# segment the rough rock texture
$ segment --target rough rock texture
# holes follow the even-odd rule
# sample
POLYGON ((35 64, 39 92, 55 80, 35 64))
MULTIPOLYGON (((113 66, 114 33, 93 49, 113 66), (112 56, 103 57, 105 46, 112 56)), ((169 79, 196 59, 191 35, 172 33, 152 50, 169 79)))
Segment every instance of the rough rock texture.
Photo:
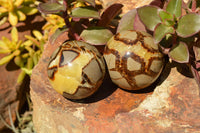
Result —
POLYGON ((153 1, 154 0, 100 0, 103 4, 103 6, 104 8, 109 6, 110 5, 114 3, 122 3, 124 5, 122 9, 122 13, 124 13, 128 12, 128 11, 133 9, 139 7, 146 5, 147 5, 153 1))
MULTIPOLYGON (((9 107, 10 105, 10 109, 12 116, 14 122, 16 115, 15 111, 19 110, 18 109, 18 107, 19 101, 17 99, 17 92, 16 88, 18 88, 18 85, 16 84, 17 78, 20 72, 19 70, 17 71, 12 71, 8 72, 6 69, 6 65, 2 65, 4 66, 0 66, 0 72, 1 70, 0 79, 0 114, 5 120, 5 121, 9 123, 9 107)), ((1 130, 6 127, 5 126, 1 120, 0 121, 0 130, 1 130)), ((3 55, 0 55, 0 59, 2 56, 3 55)))
MULTIPOLYGON (((29 88, 29 79, 26 78, 26 81, 22 84, 17 84, 17 78, 21 71, 20 70, 13 62, 12 62, 7 65, 0 66, 0 114, 5 121, 9 124, 10 123, 9 116, 9 106, 10 108, 11 113, 12 117, 12 120, 15 121, 16 119, 16 111, 20 112, 26 100, 26 92, 28 92, 29 88)), ((29 35, 31 34, 29 29, 41 29, 41 25, 43 25, 44 21, 42 17, 38 16, 31 16, 33 17, 28 17, 24 24, 24 22, 22 22, 18 23, 17 28, 20 33, 19 34, 19 39, 21 40, 25 40, 24 35, 29 35), (31 27, 28 25, 32 25, 31 27)), ((6 23, 0 26, 0 33, 1 37, 4 36, 10 39, 11 39, 10 32, 12 28, 9 24, 10 23, 6 23)), ((4 131, 6 127, 0 119, 0 132, 4 132, 4 131)), ((5 56, 4 54, 0 54, 0 59, 5 56)))
MULTIPOLYGON (((41 60, 34 70, 31 79, 31 97, 34 105, 33 120, 36 131, 42 133, 53 133, 57 132, 61 133, 72 132, 102 132, 106 133, 115 132, 136 132, 140 133, 153 132, 161 132, 165 133, 172 132, 196 132, 200 131, 200 109, 200 104, 199 91, 195 81, 192 77, 190 73, 183 75, 181 73, 189 71, 186 69, 180 69, 180 67, 175 68, 174 64, 167 64, 160 78, 152 86, 140 91, 127 92, 119 88, 113 84, 107 75, 102 86, 97 93, 88 99, 77 101, 71 101, 63 97, 54 90, 49 83, 47 76, 47 66, 50 55, 57 46, 61 44, 62 40, 55 45, 47 44, 41 60)), ((67 34, 63 34, 62 39, 66 38, 67 34)))
MULTIPOLYGON (((34 112, 33 113, 33 120, 36 131, 40 133, 77 133, 81 132, 86 133, 104 133, 119 132, 126 133, 130 132, 139 133, 156 132, 163 133, 176 132, 174 133, 191 132, 198 133, 200 130, 200 104, 199 91, 195 81, 190 74, 187 68, 181 69, 173 64, 168 63, 159 79, 150 87, 146 88, 145 90, 128 92, 119 88, 113 84, 107 74, 103 84, 100 88, 99 91, 89 98, 77 101, 73 101, 66 99, 54 90, 49 83, 47 76, 47 66, 50 56, 55 49, 68 37, 66 33, 60 37, 61 40, 54 45, 47 43, 42 57, 39 63, 34 70, 31 79, 31 96, 33 103, 34 112)), ((129 1, 121 1, 125 3, 129 1)), ((138 1, 139 3, 144 1, 138 1)))

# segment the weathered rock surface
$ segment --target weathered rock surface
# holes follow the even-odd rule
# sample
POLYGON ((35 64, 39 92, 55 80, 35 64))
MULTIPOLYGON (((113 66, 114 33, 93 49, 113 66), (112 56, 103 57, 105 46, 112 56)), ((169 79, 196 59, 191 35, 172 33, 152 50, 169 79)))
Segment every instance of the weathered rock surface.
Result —
MULTIPOLYGON (((17 87, 16 83, 18 75, 19 75, 20 71, 12 71, 8 72, 5 67, 7 66, 5 65, 1 66, 0 67, 0 72, 1 70, 0 79, 0 114, 3 118, 5 121, 9 123, 9 107, 10 105, 10 110, 12 115, 13 121, 15 120, 16 116, 15 110, 16 112, 18 109, 19 101, 17 99, 17 87)), ((0 130, 1 130, 6 127, 5 126, 1 120, 0 121, 0 130)), ((0 55, 0 59, 2 56, 3 55, 0 55)))
MULTIPOLYGON (((26 94, 29 90, 29 79, 24 82, 22 83, 24 84, 17 84, 17 79, 21 71, 13 62, 12 62, 7 65, 0 66, 0 114, 5 121, 9 124, 10 124, 9 114, 9 110, 10 110, 12 117, 12 121, 15 122, 16 118, 16 111, 20 112, 26 100, 26 94)), ((30 35, 31 33, 30 29, 41 29, 41 25, 45 24, 44 23, 44 19, 40 16, 31 16, 33 17, 28 17, 25 23, 23 22, 18 23, 17 28, 20 33, 19 34, 19 39, 21 40, 25 40, 24 35, 30 35), (29 26, 32 25, 31 27, 29 26)), ((11 39, 10 32, 12 28, 9 24, 10 23, 6 23, 0 26, 0 33, 1 37, 4 36, 10 39, 11 39)), ((0 118, 0 132, 5 132, 3 131, 6 127, 4 123, 3 123, 0 118)), ((0 59, 4 57, 5 56, 4 54, 0 54, 0 59)))
MULTIPOLYGON (((61 41, 56 45, 47 44, 41 60, 34 70, 31 79, 31 96, 34 108, 33 117, 33 121, 37 132, 44 133, 46 132, 51 133, 60 132, 58 133, 73 132, 138 132, 142 133, 151 132, 161 132, 165 133, 172 132, 196 132, 200 131, 200 109, 200 104, 199 91, 195 81, 190 74, 184 76, 179 71, 189 71, 187 70, 182 70, 178 69, 172 64, 167 64, 159 80, 153 85, 145 90, 130 92, 125 91, 119 88, 112 83, 107 75, 103 84, 97 93, 91 97, 84 100, 76 101, 71 101, 63 97, 54 90, 49 83, 47 76, 47 66, 50 55, 56 47, 60 45, 62 41, 61 41)), ((67 35, 63 34, 62 39, 64 40, 67 35)))
POLYGON ((153 0, 99 0, 103 3, 103 7, 105 8, 114 3, 122 3, 124 5, 122 9, 122 13, 127 13, 128 11, 133 9, 139 7, 150 4, 153 0))
MULTIPOLYGON (((9 113, 11 113, 11 117, 13 122, 15 122, 16 118, 16 112, 21 112, 23 107, 26 100, 26 93, 28 93, 29 89, 29 79, 26 77, 23 83, 18 84, 17 81, 17 79, 21 71, 20 69, 16 69, 18 68, 12 63, 10 63, 7 65, 0 66, 0 72, 1 70, 0 79, 0 114, 3 119, 9 124, 10 124, 9 113)), ((1 119, 0 120, 0 131, 2 131, 7 128, 1 119)), ((5 55, 0 55, 0 60, 3 56, 5 55)))
MULTIPOLYGON (((48 80, 47 71, 47 66, 50 56, 55 49, 67 38, 67 33, 60 37, 61 40, 53 45, 47 43, 42 57, 39 63, 34 70, 31 79, 31 98, 33 102, 33 106, 34 110, 33 115, 33 120, 36 131, 40 133, 67 133, 65 132, 73 133, 77 133, 81 132, 86 133, 97 133, 95 132, 104 133, 119 132, 126 133, 131 132, 138 133, 157 132, 161 133, 178 132, 192 132, 196 133, 200 132, 200 104, 199 91, 195 81, 190 74, 186 73, 189 69, 181 69, 173 64, 168 63, 159 79, 152 86, 145 89, 146 90, 128 92, 121 89, 112 83, 107 74, 103 83, 98 92, 89 98, 77 101, 73 101, 66 99, 55 91, 51 86, 48 80), (184 72, 184 75, 180 74, 184 72)), ((124 4, 126 1, 120 1, 124 4)))

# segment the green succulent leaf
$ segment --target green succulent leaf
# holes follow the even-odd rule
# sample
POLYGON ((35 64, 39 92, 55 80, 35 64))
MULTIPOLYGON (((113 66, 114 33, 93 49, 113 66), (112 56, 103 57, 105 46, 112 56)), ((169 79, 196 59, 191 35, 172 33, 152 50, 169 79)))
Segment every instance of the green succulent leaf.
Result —
POLYGON ((35 37, 39 40, 41 40, 43 36, 38 30, 33 30, 32 32, 35 37))
POLYGON ((96 45, 102 45, 107 43, 107 42, 113 35, 111 31, 107 29, 100 27, 91 27, 87 29, 82 32, 80 36, 83 40, 91 44, 96 45))
POLYGON ((134 22, 134 30, 138 31, 142 31, 147 32, 147 30, 145 26, 141 21, 138 15, 139 14, 136 14, 134 22))
POLYGON ((0 54, 6 54, 12 52, 8 49, 0 49, 0 54))
POLYGON ((0 9, 0 13, 3 13, 8 12, 8 9, 4 7, 1 6, 0 9))
POLYGON ((38 11, 38 9, 34 7, 22 6, 19 10, 23 12, 24 14, 29 15, 33 15, 37 13, 38 11))
POLYGON ((173 47, 172 48, 169 53, 169 57, 173 60, 180 63, 188 63, 189 61, 189 51, 187 46, 184 42, 180 42, 180 43, 176 45, 173 47))
POLYGON ((64 11, 65 10, 65 6, 55 2, 49 2, 45 3, 40 3, 38 6, 39 11, 45 14, 56 13, 61 12, 59 11, 64 11))
POLYGON ((165 24, 160 23, 160 24, 157 25, 154 32, 154 40, 157 45, 166 35, 167 34, 173 34, 175 31, 173 27, 165 25, 165 24))
POLYGON ((22 70, 18 77, 17 82, 18 83, 22 83, 26 75, 27 74, 23 71, 22 70))
POLYGON ((179 18, 181 16, 182 10, 182 0, 170 0, 166 8, 166 11, 170 13, 171 15, 175 15, 176 18, 179 18))
POLYGON ((177 30, 176 30, 178 35, 182 37, 189 37, 195 34, 200 31, 200 16, 199 14, 195 14, 191 13, 192 14, 188 14, 184 16, 181 18, 180 19, 178 22, 177 30))
POLYGON ((11 60, 12 60, 12 59, 14 56, 13 52, 12 54, 6 56, 0 59, 0 65, 3 65, 7 63, 11 60))
POLYGON ((71 17, 76 18, 93 18, 100 19, 100 17, 99 13, 95 8, 91 7, 80 7, 72 9, 71 16, 71 17))
MULTIPOLYGON (((39 48, 40 48, 40 44, 38 40, 35 38, 31 36, 27 35, 25 35, 25 38, 29 39, 29 40, 33 42, 31 43, 33 43, 39 48)), ((29 47, 28 45, 27 47, 29 47)))
POLYGON ((18 31, 16 27, 13 27, 11 31, 11 35, 12 41, 17 42, 18 40, 18 31))
POLYGON ((173 15, 170 14, 163 10, 159 12, 159 15, 162 21, 169 20, 173 20, 173 15))
POLYGON ((161 23, 161 21, 159 15, 158 15, 161 10, 162 9, 157 8, 159 7, 149 6, 143 6, 145 7, 138 8, 137 11, 140 19, 149 30, 153 31, 157 24, 160 23, 161 23))
POLYGON ((21 11, 20 10, 16 11, 16 12, 18 16, 19 21, 23 21, 26 20, 26 15, 21 11))
POLYGON ((9 48, 6 42, 5 42, 2 40, 4 39, 0 40, 0 48, 3 49, 9 49, 9 48))
MULTIPOLYGON (((0 21, 0 26, 7 22, 7 17, 3 17, 0 21)), ((1 19, 1 15, 0 17, 1 19)))
POLYGON ((16 56, 14 59, 15 64, 20 67, 23 67, 24 66, 24 62, 21 56, 16 56))
POLYGON ((30 76, 32 73, 32 69, 28 69, 24 67, 20 68, 27 74, 30 76))
MULTIPOLYGON (((34 64, 33 60, 33 56, 30 56, 27 60, 27 69, 31 70, 33 68, 34 64)), ((27 74, 28 74, 28 73, 27 72, 27 74)))
POLYGON ((33 60, 34 66, 37 65, 37 64, 39 60, 39 54, 35 52, 33 56, 33 60))
POLYGON ((14 5, 14 6, 19 7, 17 6, 23 5, 21 4, 25 1, 23 0, 15 0, 14 5))
POLYGON ((133 30, 134 28, 134 22, 137 11, 138 10, 134 9, 132 10, 131 10, 122 17, 120 21, 117 29, 117 33, 122 31, 129 30, 133 30))
POLYGON ((8 19, 10 23, 12 26, 16 26, 18 22, 18 17, 16 13, 14 12, 9 12, 9 14, 8 19))

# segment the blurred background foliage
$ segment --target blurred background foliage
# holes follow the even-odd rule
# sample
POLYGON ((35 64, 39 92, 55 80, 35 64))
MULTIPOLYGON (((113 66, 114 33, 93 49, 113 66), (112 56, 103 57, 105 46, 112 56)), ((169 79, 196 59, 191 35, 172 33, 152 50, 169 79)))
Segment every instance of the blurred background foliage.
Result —
POLYGON ((12 28, 10 32, 10 37, 11 39, 8 38, 3 36, 0 40, 0 54, 7 54, 7 56, 3 57, 0 61, 0 65, 6 64, 7 63, 14 59, 15 64, 20 67, 22 71, 18 79, 18 83, 22 82, 26 74, 31 75, 33 67, 37 64, 40 57, 42 53, 44 46, 44 45, 48 39, 48 35, 51 33, 55 32, 56 29, 64 26, 65 24, 63 18, 57 15, 42 15, 42 16, 46 22, 41 29, 42 33, 40 31, 34 30, 31 31, 31 35, 26 35, 24 36, 25 40, 20 40, 19 37, 20 32, 18 31, 17 26, 16 26, 19 22, 24 21, 30 16, 37 15, 38 11, 37 7, 39 3, 44 1, 32 0, 0 0, 0 25, 2 25, 7 22, 8 23, 9 23, 12 28))

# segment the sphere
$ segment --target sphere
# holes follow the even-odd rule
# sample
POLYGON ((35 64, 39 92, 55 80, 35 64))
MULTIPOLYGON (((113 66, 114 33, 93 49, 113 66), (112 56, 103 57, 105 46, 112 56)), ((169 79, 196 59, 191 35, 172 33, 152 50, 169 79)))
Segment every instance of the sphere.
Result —
POLYGON ((129 90, 136 90, 144 88, 152 84, 159 76, 162 70, 164 61, 163 58, 163 54, 159 52, 159 50, 158 45, 154 44, 154 41, 151 35, 145 32, 130 30, 128 31, 123 31, 115 35, 110 39, 105 47, 104 53, 104 57, 106 62, 111 79, 115 84, 124 89, 129 90))
POLYGON ((52 86, 57 92, 61 94, 65 97, 71 99, 80 99, 85 98, 93 94, 100 86, 103 80, 105 73, 105 64, 102 56, 95 47, 87 43, 80 41, 68 41, 63 43, 60 47, 55 50, 51 57, 49 62, 47 71, 49 80, 52 86))

